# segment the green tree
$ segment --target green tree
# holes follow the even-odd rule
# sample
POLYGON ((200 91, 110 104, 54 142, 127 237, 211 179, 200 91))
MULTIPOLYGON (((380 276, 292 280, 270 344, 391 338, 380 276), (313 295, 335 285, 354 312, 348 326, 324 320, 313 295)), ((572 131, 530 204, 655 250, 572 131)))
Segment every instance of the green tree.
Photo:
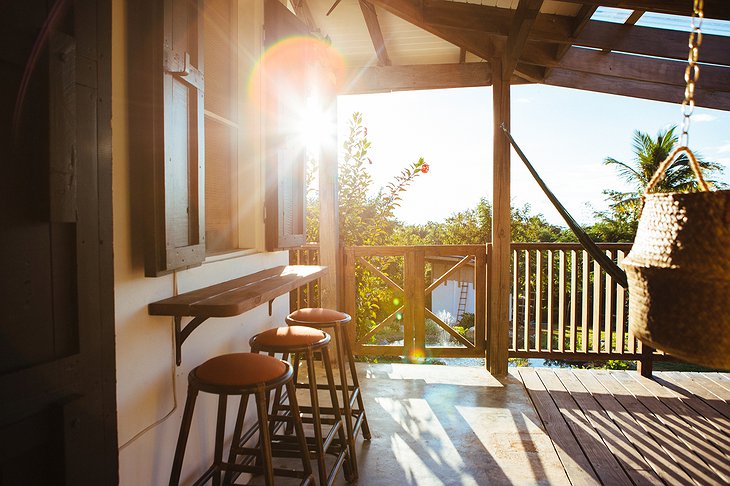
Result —
MULTIPOLYGON (((613 214, 605 215, 609 217, 615 216, 628 222, 632 216, 637 219, 640 206, 641 198, 658 167, 667 157, 677 145, 679 137, 675 134, 676 126, 664 130, 660 130, 654 139, 647 133, 636 130, 633 135, 632 148, 635 155, 633 161, 628 163, 609 157, 604 160, 604 164, 616 168, 625 181, 632 186, 632 190, 625 192, 610 189, 603 191, 609 201, 613 214)), ((654 190, 656 192, 686 192, 698 190, 698 181, 691 168, 687 156, 682 154, 671 164, 654 190)), ((712 175, 722 171, 722 167, 714 162, 707 162, 698 157, 698 161, 708 182, 714 184, 718 183, 711 179, 712 175)))

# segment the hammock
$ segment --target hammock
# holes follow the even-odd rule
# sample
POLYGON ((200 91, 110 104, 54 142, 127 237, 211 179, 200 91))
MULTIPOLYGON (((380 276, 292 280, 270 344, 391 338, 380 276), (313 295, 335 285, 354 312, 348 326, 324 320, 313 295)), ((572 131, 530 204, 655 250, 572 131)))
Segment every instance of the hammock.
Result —
POLYGON ((618 283, 624 288, 628 288, 628 283, 626 273, 610 258, 601 250, 597 246, 590 237, 579 225, 572 217, 545 184, 506 128, 503 123, 501 127, 512 146, 515 150, 547 197, 566 222, 568 226, 576 236, 583 247, 606 272, 618 283))

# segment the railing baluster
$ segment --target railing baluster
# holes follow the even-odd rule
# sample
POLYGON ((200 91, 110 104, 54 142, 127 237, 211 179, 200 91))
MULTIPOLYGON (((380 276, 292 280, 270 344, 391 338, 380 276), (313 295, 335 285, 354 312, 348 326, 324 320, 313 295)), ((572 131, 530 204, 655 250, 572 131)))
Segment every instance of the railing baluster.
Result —
POLYGON ((571 250, 570 257, 571 266, 570 275, 570 340, 570 351, 575 353, 576 349, 577 319, 577 253, 575 250, 571 250))
POLYGON ((589 276, 589 260, 588 253, 584 250, 582 253, 582 313, 581 332, 581 352, 588 352, 589 348, 589 287, 590 283, 589 276))
POLYGON ((519 305, 519 300, 518 296, 519 292, 518 286, 519 277, 518 279, 519 271, 519 254, 517 250, 513 250, 513 276, 512 305, 512 347, 516 352, 518 349, 518 325, 519 315, 518 311, 519 305))
POLYGON ((541 348, 542 314, 542 251, 538 249, 536 253, 535 270, 536 279, 535 284, 535 329, 534 333, 535 339, 535 349, 540 352, 541 348))
MULTIPOLYGON (((605 323, 604 338, 605 343, 604 348, 607 353, 611 353, 613 348, 613 329, 614 329, 612 317, 612 307, 613 283, 612 278, 609 273, 605 273, 605 301, 604 310, 605 314, 604 319, 605 323)), ((612 252, 608 249, 605 253, 609 258, 613 258, 612 252)))
MULTIPOLYGON (((625 291, 624 287, 618 284, 616 287, 616 349, 618 353, 622 354, 624 353, 625 331, 624 321, 625 291)), ((624 252, 621 250, 617 250, 617 261, 620 266, 624 256, 624 252)))
POLYGON ((565 338, 565 292, 566 294, 565 281, 566 266, 565 257, 565 251, 561 249, 559 252, 559 283, 558 287, 559 291, 558 298, 558 309, 559 313, 558 317, 559 339, 558 348, 560 352, 564 352, 565 338))
POLYGON ((600 345, 600 335, 601 329, 600 325, 601 301, 601 268, 598 262, 594 260, 593 265, 593 276, 594 280, 593 285, 593 352, 600 353, 601 348, 600 345))
POLYGON ((524 294, 524 328, 523 332, 524 350, 529 352, 530 348, 529 344, 530 316, 530 279, 531 275, 530 254, 530 250, 525 250, 524 254, 525 256, 525 271, 524 294))
POLYGON ((554 308, 553 285, 554 287, 553 278, 554 256, 553 250, 548 250, 548 254, 547 297, 547 350, 552 353, 553 347, 553 320, 554 308))

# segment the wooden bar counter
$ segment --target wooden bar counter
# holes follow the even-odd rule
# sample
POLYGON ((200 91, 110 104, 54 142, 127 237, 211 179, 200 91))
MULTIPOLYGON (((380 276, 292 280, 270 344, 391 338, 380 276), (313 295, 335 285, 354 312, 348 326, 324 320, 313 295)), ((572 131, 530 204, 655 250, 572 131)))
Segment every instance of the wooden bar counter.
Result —
POLYGON ((270 305, 276 297, 283 295, 322 276, 327 270, 325 266, 307 265, 291 265, 271 268, 232 280, 181 294, 148 304, 148 313, 152 315, 173 316, 175 321, 176 361, 180 366, 182 344, 193 331, 209 318, 237 316, 266 302, 270 305), (194 318, 182 329, 182 317, 194 318))

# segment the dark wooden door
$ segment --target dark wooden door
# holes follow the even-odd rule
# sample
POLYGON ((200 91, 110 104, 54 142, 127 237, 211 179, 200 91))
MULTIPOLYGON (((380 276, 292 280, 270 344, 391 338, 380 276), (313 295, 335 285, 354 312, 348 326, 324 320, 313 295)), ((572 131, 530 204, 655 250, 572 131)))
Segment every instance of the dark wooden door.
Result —
POLYGON ((115 484, 118 478, 116 425, 111 199, 110 2, 87 0, 25 0, 0 3, 0 158, 3 170, 0 179, 0 422, 0 485, 56 485, 115 484))

